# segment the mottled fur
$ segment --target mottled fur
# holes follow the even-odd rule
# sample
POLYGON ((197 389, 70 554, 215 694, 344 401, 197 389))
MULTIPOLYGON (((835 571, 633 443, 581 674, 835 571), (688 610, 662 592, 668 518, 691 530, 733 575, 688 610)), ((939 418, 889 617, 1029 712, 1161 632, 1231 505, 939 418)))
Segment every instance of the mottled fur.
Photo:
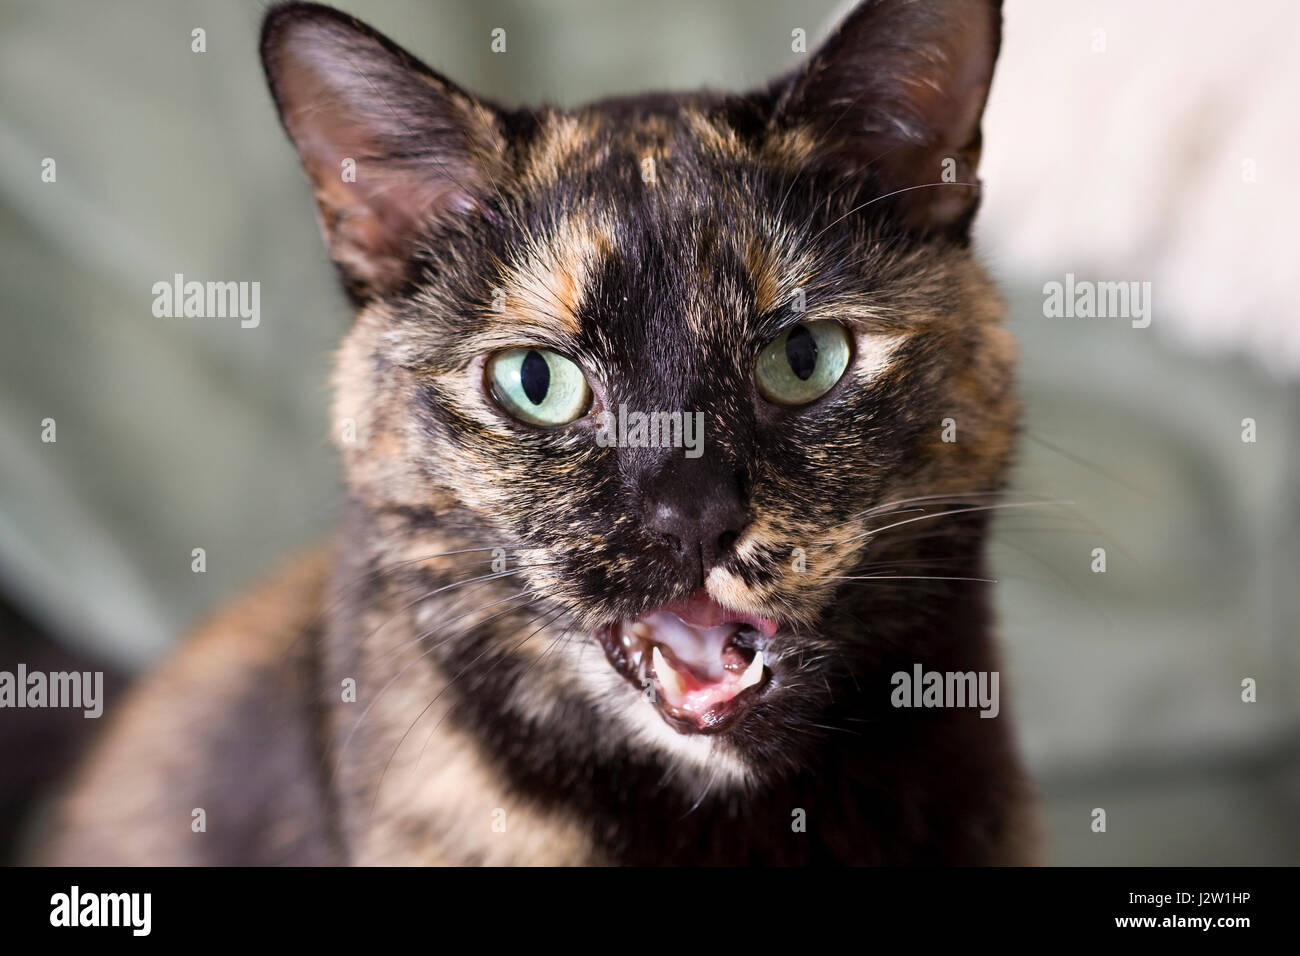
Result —
POLYGON ((941 670, 996 670, 985 584, 965 580, 847 581, 876 571, 981 578, 986 512, 967 512, 872 535, 897 520, 897 500, 994 492, 1003 485, 1017 424, 1013 352, 996 293, 968 249, 979 119, 997 46, 997 4, 966 0, 911 4, 865 3, 806 68, 753 95, 670 95, 613 100, 576 110, 503 110, 462 92, 356 22, 322 8, 291 4, 269 14, 262 47, 274 93, 314 184, 326 242, 359 312, 337 358, 334 423, 350 489, 348 511, 328 573, 313 564, 311 588, 325 589, 314 622, 273 609, 251 629, 238 617, 214 625, 232 644, 198 643, 139 696, 74 798, 76 828, 59 844, 62 859, 220 860, 242 847, 250 860, 433 863, 999 863, 1032 859, 1033 827, 1007 715, 892 709, 888 675, 918 663, 941 670), (768 651, 774 682, 760 703, 726 736, 679 735, 606 662, 593 630, 680 598, 697 585, 644 520, 644 498, 667 480, 683 495, 738 488, 749 522, 705 580, 718 600, 783 622, 768 651), (519 344, 551 348, 580 364, 603 407, 704 411, 706 455, 692 464, 678 450, 600 448, 591 418, 548 431, 505 416, 482 385, 484 356, 519 344), (794 321, 840 321, 856 344, 852 368, 828 394, 802 409, 770 405, 754 391, 756 352, 794 321), (299 781, 266 798, 265 816, 301 815, 296 848, 191 837, 185 807, 221 803, 230 779, 292 771, 299 781), (313 684, 293 687, 302 733, 249 728, 237 696, 272 693, 261 669, 231 673, 238 695, 196 662, 239 650, 252 662, 279 653, 313 684), (260 737, 260 748, 183 749, 180 734, 260 737), (339 182, 341 156, 358 157, 358 183, 339 182), (939 186, 942 159, 955 158, 960 183, 939 186), (343 679, 357 680, 357 702, 340 701, 343 679), (160 688, 179 681, 193 690, 188 702, 160 688), (166 775, 135 776, 138 764, 172 767, 166 775), (943 419, 956 422, 958 441, 941 441, 943 419), (174 805, 183 818, 160 820, 154 808, 174 805))

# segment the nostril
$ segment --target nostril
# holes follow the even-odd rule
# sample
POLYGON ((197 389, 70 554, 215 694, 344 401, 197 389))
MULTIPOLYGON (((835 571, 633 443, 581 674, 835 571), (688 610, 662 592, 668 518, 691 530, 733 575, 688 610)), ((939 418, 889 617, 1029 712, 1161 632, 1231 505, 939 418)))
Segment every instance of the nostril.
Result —
POLYGON ((684 549, 684 540, 681 534, 683 523, 683 517, 679 511, 670 504, 661 502, 654 506, 646 523, 647 529, 653 533, 656 538, 675 553, 680 555, 684 549))
POLYGON ((749 521, 738 489, 722 482, 704 479, 695 481, 674 480, 665 487, 654 487, 642 497, 642 529, 668 553, 661 556, 681 565, 683 571, 695 579, 700 579, 731 553, 749 521))
POLYGON ((663 532, 659 532, 659 536, 662 542, 676 553, 681 554, 683 550, 683 543, 681 539, 674 534, 663 532))

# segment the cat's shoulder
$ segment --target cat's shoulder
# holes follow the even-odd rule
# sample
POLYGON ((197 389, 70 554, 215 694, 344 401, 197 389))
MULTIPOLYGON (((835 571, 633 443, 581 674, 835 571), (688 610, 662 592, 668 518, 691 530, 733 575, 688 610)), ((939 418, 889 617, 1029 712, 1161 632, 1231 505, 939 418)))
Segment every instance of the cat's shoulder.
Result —
POLYGON ((246 862, 308 864, 327 861, 325 834, 313 831, 320 819, 320 768, 311 759, 316 707, 312 682, 315 634, 328 581, 329 557, 324 549, 301 556, 213 616, 178 647, 171 657, 130 691, 115 713, 106 713, 107 727, 58 808, 56 827, 46 857, 54 862, 81 865, 149 863, 174 865, 246 862))

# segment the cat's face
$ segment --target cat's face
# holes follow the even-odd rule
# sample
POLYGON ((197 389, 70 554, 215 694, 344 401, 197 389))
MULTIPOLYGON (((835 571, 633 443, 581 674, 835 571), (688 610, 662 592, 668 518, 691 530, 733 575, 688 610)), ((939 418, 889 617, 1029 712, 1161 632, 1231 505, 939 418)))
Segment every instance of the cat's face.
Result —
MULTIPOLYGON (((575 111, 499 110, 461 92, 358 24, 318 8, 289 7, 269 18, 263 52, 283 118, 313 180, 325 239, 359 313, 340 356, 335 416, 352 492, 385 525, 391 561, 420 557, 429 522, 449 549, 503 548, 504 564, 543 623, 581 637, 547 660, 507 627, 489 656, 541 661, 531 679, 577 699, 632 737, 750 777, 779 749, 788 763, 833 693, 871 653, 870 641, 925 590, 876 596, 851 579, 933 554, 925 536, 867 533, 908 518, 894 502, 998 489, 1004 477, 1016 411, 1010 387, 1012 355, 995 295, 967 249, 982 110, 998 42, 996 4, 936 0, 912 5, 884 1, 858 11, 805 69, 755 95, 658 97, 612 101, 575 111)), ((435 561, 455 579, 485 572, 487 551, 435 561)), ((946 557, 978 553, 958 532, 946 557)))

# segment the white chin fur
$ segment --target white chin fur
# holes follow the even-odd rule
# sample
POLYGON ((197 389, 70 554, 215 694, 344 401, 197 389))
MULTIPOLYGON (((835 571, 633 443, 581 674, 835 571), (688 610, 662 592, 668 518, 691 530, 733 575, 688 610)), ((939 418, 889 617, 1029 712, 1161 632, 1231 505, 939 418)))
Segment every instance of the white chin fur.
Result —
POLYGON ((751 769, 733 754, 719 745, 717 738, 709 735, 681 734, 670 727, 650 702, 609 665, 603 652, 597 647, 584 647, 583 641, 565 643, 562 666, 575 676, 580 687, 596 704, 598 710, 616 726, 624 728, 633 745, 667 756, 674 769, 685 772, 674 776, 689 786, 744 786, 754 778, 751 769))

